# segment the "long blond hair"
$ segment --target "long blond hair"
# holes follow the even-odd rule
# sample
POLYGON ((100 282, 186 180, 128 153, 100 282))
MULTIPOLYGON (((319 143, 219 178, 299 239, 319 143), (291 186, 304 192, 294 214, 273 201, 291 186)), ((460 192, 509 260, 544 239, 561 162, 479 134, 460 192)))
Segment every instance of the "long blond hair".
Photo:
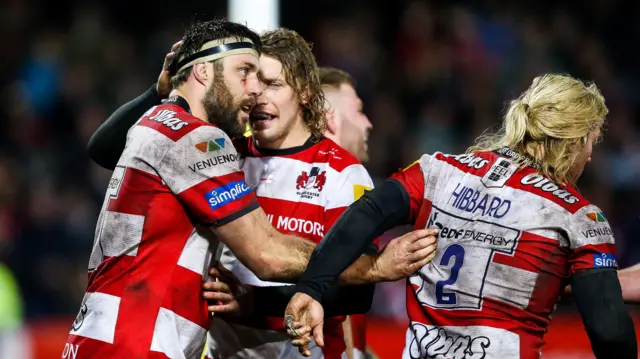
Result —
POLYGON ((595 84, 584 82, 567 75, 545 74, 534 79, 532 85, 516 99, 511 101, 501 127, 498 131, 481 135, 467 151, 469 153, 495 150, 506 146, 518 153, 526 155, 520 160, 522 167, 527 163, 526 156, 536 162, 541 173, 559 183, 574 182, 574 178, 568 178, 569 171, 586 144, 589 133, 603 127, 605 117, 608 113, 604 98, 595 84))

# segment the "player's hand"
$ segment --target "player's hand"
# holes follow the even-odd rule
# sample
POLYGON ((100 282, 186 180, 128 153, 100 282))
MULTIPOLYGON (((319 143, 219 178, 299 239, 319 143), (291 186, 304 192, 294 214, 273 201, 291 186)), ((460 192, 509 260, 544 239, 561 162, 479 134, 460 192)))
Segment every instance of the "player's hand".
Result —
POLYGON ((416 230, 394 239, 385 247, 383 251, 377 258, 375 264, 377 275, 384 281, 395 281, 409 276, 431 261, 435 257, 436 251, 438 228, 423 229, 416 230))
POLYGON ((299 351, 303 356, 307 357, 311 355, 308 346, 311 341, 311 332, 315 340, 316 344, 321 347, 324 347, 323 331, 324 311, 322 305, 308 295, 303 293, 296 293, 290 301, 285 311, 285 327, 293 345, 297 347, 299 351))
POLYGON ((182 44, 182 41, 179 41, 172 45, 171 51, 165 56, 164 64, 156 85, 156 89, 157 93, 160 98, 167 98, 172 89, 171 82, 170 83, 171 76, 169 72, 169 66, 175 54, 179 48, 182 44))
POLYGON ((253 309, 253 293, 248 286, 243 285, 231 272, 218 263, 209 269, 209 274, 212 279, 202 283, 203 297, 209 302, 208 311, 221 314, 225 313, 239 315, 250 315, 253 309))

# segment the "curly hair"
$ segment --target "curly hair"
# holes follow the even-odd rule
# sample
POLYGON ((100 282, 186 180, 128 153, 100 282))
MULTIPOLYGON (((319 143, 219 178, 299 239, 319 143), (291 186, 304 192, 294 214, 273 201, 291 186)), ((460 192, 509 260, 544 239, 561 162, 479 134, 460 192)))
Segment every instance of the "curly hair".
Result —
MULTIPOLYGON (((195 23, 186 31, 182 39, 183 43, 175 55, 169 68, 176 72, 175 67, 178 61, 199 51, 204 44, 213 40, 228 38, 236 38, 239 40, 243 38, 247 38, 251 40, 259 54, 261 46, 261 43, 259 35, 245 26, 240 24, 221 19, 216 19, 208 21, 195 23)), ((171 83, 174 89, 184 83, 188 79, 193 67, 189 67, 175 74, 171 78, 171 83)), ((217 65, 219 61, 215 59, 214 64, 217 65)))
POLYGON ((602 128, 608 111, 604 98, 594 83, 585 83, 568 75, 545 74, 534 79, 532 85, 518 98, 511 101, 501 127, 497 132, 484 134, 478 138, 476 144, 468 149, 467 153, 494 150, 504 147, 508 147, 519 153, 529 155, 540 167, 540 173, 561 184, 568 182, 574 185, 575 179, 568 176, 572 166, 586 144, 589 133, 602 128))
POLYGON ((261 54, 275 59, 282 64, 287 84, 292 87, 297 95, 301 107, 304 121, 314 135, 320 135, 327 129, 326 117, 325 100, 320 81, 319 70, 314 56, 311 50, 311 44, 307 43, 297 32, 289 29, 280 28, 275 30, 264 32, 261 36, 262 47, 261 54))

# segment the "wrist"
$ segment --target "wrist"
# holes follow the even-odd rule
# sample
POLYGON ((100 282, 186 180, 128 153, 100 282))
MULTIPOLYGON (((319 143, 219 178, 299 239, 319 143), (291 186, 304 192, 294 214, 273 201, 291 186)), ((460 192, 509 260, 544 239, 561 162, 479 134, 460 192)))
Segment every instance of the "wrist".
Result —
POLYGON ((365 257, 369 257, 371 262, 369 272, 367 275, 368 278, 370 278, 369 283, 373 283, 385 281, 387 280, 383 273, 380 258, 382 254, 378 253, 376 254, 369 255, 365 257))
POLYGON ((303 293, 308 295, 315 300, 319 302, 322 302, 322 298, 324 294, 322 290, 313 288, 312 287, 311 285, 307 285, 303 283, 298 283, 295 288, 295 293, 303 293))
POLYGON ((158 89, 158 84, 157 82, 153 84, 149 90, 153 96, 154 96, 158 99, 163 99, 160 95, 158 89))

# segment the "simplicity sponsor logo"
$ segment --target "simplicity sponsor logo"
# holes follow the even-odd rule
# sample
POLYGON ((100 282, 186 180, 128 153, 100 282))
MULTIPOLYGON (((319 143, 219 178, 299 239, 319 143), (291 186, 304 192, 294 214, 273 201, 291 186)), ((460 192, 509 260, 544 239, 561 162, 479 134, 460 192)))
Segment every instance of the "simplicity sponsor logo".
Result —
POLYGON ((232 182, 225 185, 219 187, 205 194, 205 198, 213 211, 225 205, 230 202, 243 197, 252 191, 251 187, 250 187, 243 181, 232 182))
POLYGON ((600 253, 598 254, 594 254, 594 268, 602 268, 611 267, 616 268, 617 266, 616 256, 614 254, 608 253, 600 253))

